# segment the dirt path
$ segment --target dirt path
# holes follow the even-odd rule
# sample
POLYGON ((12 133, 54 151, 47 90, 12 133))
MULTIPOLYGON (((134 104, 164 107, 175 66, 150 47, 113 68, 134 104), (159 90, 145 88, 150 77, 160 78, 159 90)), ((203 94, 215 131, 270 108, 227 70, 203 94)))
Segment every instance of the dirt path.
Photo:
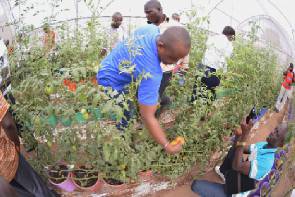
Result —
MULTIPOLYGON (((266 138, 271 131, 283 120, 287 108, 285 105, 284 111, 283 109, 280 113, 272 112, 267 112, 253 127, 251 132, 250 137, 247 142, 250 144, 255 143, 261 141, 265 141, 266 138)), ((183 185, 179 186, 172 190, 166 191, 161 191, 151 195, 148 196, 152 197, 194 197, 198 196, 198 195, 192 192, 190 188, 192 180, 183 185)), ((204 175, 202 179, 208 180, 214 182, 222 182, 219 178, 212 169, 204 175)))

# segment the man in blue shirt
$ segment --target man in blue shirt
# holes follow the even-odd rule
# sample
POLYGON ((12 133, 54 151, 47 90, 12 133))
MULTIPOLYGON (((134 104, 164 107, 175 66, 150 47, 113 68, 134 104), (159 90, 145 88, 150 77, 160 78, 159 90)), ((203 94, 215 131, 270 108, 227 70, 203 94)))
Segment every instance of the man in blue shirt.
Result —
POLYGON ((259 142, 255 144, 246 145, 246 143, 253 123, 247 124, 245 120, 241 125, 242 133, 236 131, 236 140, 232 148, 230 149, 221 166, 216 166, 215 171, 226 184, 215 183, 202 180, 195 180, 191 186, 193 191, 204 197, 225 197, 230 196, 233 194, 240 194, 247 197, 247 193, 255 188, 255 182, 261 180, 270 172, 275 160, 275 152, 277 151, 277 147, 283 147, 285 138, 287 131, 287 123, 282 123, 270 133, 265 142, 259 142), (243 154, 249 154, 248 159, 244 160, 243 154))
POLYGON ((139 105, 140 113, 145 125, 156 142, 163 146, 167 153, 178 153, 181 149, 181 145, 176 145, 174 146, 169 143, 164 132, 155 116, 156 108, 157 110, 158 93, 163 73, 160 64, 160 62, 167 64, 175 63, 189 53, 191 43, 189 33, 183 27, 172 27, 167 29, 164 33, 160 35, 159 27, 152 24, 137 29, 130 38, 118 44, 113 50, 102 62, 97 75, 97 80, 99 84, 105 87, 110 87, 120 93, 126 91, 131 82, 142 78, 138 88, 137 97, 139 105))

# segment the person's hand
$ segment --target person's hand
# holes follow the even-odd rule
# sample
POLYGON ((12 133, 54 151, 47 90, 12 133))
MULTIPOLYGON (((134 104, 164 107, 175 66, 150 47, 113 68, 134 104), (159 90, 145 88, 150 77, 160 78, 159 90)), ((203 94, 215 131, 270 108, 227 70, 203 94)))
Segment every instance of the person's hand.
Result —
POLYGON ((242 131, 241 127, 237 127, 239 128, 234 129, 234 132, 235 136, 239 137, 240 136, 242 135, 242 131))
POLYGON ((103 48, 100 53, 101 58, 102 57, 106 55, 107 51, 105 48, 103 48))
POLYGON ((243 138, 247 138, 250 132, 252 127, 253 127, 253 122, 250 118, 248 125, 246 122, 246 118, 245 117, 241 123, 242 137, 243 138))
POLYGON ((170 143, 166 146, 165 151, 169 154, 176 154, 180 152, 182 148, 182 145, 180 144, 173 145, 170 143))

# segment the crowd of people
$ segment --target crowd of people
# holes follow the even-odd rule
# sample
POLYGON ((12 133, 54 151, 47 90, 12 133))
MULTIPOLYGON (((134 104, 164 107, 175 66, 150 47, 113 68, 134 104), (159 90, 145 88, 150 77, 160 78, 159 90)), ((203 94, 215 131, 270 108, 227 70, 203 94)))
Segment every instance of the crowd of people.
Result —
MULTIPOLYGON (((147 21, 147 25, 137 28, 129 37, 122 26, 123 16, 120 12, 115 12, 112 16, 112 21, 107 33, 107 41, 99 54, 103 59, 97 74, 97 80, 99 87, 115 89, 118 94, 109 98, 128 95, 128 87, 131 83, 140 79, 137 91, 137 101, 141 118, 151 137, 169 154, 178 154, 182 149, 182 144, 172 144, 168 139, 156 116, 158 103, 162 107, 172 102, 165 93, 173 74, 186 71, 189 67, 189 54, 191 46, 191 40, 189 32, 181 22, 180 14, 173 13, 171 19, 164 14, 161 3, 156 0, 150 0, 143 6, 147 21), (135 55, 129 49, 138 47, 139 53, 135 55), (122 70, 122 64, 125 69, 136 65, 132 71, 128 69, 122 70), (141 79, 146 73, 151 75, 141 79)), ((274 155, 278 147, 283 145, 287 127, 285 123, 279 125, 264 142, 248 145, 246 143, 253 124, 251 120, 248 124, 245 119, 241 124, 241 133, 236 135, 235 141, 221 165, 214 168, 225 184, 213 183, 202 180, 195 180, 192 184, 192 190, 202 196, 228 196, 255 189, 255 181, 260 180, 269 172, 274 161, 274 155), (248 159, 243 159, 243 154, 249 154, 248 159)), ((8 51, 2 39, 0 45, 1 86, 0 103, 1 107, 0 114, 0 196, 45 196, 59 196, 55 192, 49 189, 46 184, 27 162, 20 152, 20 143, 18 133, 18 129, 10 112, 6 96, 10 88, 10 75, 7 57, 8 51)), ((205 71, 200 82, 215 96, 215 90, 220 84, 220 78, 216 73, 220 71, 227 72, 227 59, 231 57, 236 33, 233 27, 226 25, 219 35, 209 36, 206 45, 206 50, 202 61, 198 63, 196 68, 205 71)), ((284 81, 275 108, 277 112, 281 110, 286 101, 291 96, 292 84, 294 82, 293 63, 284 74, 284 81)), ((56 33, 46 24, 44 29, 44 49, 49 51, 55 48, 56 33)), ((117 125, 118 130, 124 132, 131 117, 130 109, 132 105, 124 111, 124 117, 117 125)), ((195 83, 192 94, 192 102, 197 99, 197 83, 195 83)))

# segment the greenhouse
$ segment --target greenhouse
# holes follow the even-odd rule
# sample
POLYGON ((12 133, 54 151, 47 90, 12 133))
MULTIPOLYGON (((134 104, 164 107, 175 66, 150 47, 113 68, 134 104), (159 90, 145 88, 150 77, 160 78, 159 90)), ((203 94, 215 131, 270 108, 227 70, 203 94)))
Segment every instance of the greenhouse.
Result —
POLYGON ((293 88, 295 84, 294 52, 295 48, 295 2, 274 0, 184 0, 180 1, 158 0, 0 0, 0 64, 1 68, 0 101, 0 197, 29 196, 43 197, 62 196, 124 196, 141 197, 145 196, 162 197, 223 197, 227 196, 246 197, 295 197, 295 104, 293 88))

